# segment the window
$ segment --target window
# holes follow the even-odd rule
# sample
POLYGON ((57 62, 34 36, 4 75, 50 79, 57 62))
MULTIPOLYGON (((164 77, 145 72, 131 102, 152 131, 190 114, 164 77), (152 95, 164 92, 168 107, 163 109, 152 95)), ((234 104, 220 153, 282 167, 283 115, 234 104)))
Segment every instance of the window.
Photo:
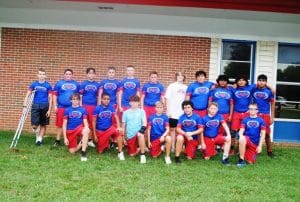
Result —
POLYGON ((230 78, 230 82, 234 82, 236 77, 239 75, 245 75, 251 83, 252 80, 253 82, 254 62, 254 54, 256 42, 246 41, 241 41, 223 40, 222 45, 221 71, 221 73, 226 75, 230 78))
POLYGON ((288 44, 280 43, 278 47, 278 60, 277 71, 276 94, 276 118, 300 119, 300 111, 299 107, 300 101, 300 58, 300 44, 288 44))

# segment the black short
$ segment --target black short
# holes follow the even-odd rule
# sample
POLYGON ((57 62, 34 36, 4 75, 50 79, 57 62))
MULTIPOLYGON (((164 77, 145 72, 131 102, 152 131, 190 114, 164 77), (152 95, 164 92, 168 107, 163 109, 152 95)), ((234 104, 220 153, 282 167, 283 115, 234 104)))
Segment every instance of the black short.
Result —
POLYGON ((177 127, 178 119, 169 118, 169 124, 171 128, 173 128, 177 127))
POLYGON ((46 117, 46 114, 49 108, 49 104, 33 104, 31 110, 31 124, 34 125, 38 126, 39 125, 46 126, 44 125, 49 125, 49 117, 46 117))

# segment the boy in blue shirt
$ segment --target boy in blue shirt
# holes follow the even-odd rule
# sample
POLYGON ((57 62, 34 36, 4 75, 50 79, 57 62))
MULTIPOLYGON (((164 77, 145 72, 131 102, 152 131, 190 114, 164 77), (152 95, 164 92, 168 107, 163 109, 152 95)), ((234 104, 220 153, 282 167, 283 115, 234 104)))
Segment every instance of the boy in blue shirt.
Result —
POLYGON ((74 93, 70 98, 72 104, 70 108, 69 106, 64 112, 63 123, 62 127, 64 140, 65 145, 68 146, 69 152, 73 154, 80 150, 81 148, 81 161, 87 161, 86 148, 87 148, 88 136, 90 131, 88 126, 87 117, 87 113, 85 109, 79 105, 80 103, 80 97, 79 93, 74 93), (80 139, 80 141, 77 140, 80 139))
POLYGON ((257 104, 250 104, 249 107, 249 112, 250 116, 246 117, 242 121, 241 127, 239 131, 239 160, 237 164, 238 168, 246 165, 245 161, 246 161, 251 164, 255 163, 257 154, 261 152, 266 130, 265 124, 262 118, 258 117, 258 108, 257 104))
POLYGON ((148 137, 148 143, 150 150, 150 155, 155 158, 159 156, 162 153, 161 144, 165 143, 166 154, 165 159, 166 164, 171 164, 170 154, 171 148, 171 137, 169 134, 169 122, 168 117, 164 112, 163 114, 164 109, 164 105, 161 101, 157 101, 155 105, 155 109, 156 113, 153 114, 149 117, 148 122, 148 131, 147 129, 148 137))

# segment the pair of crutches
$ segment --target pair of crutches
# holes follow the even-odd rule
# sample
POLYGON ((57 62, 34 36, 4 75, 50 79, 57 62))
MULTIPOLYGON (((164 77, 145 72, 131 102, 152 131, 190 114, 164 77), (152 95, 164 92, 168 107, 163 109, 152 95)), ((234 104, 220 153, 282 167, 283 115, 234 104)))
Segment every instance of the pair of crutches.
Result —
POLYGON ((23 109, 21 117, 19 121, 17 129, 13 138, 12 142, 10 146, 11 149, 15 149, 17 145, 19 139, 22 132, 23 128, 24 125, 29 112, 31 111, 31 109, 35 93, 35 90, 31 92, 27 98, 27 101, 25 106, 23 106, 23 109))

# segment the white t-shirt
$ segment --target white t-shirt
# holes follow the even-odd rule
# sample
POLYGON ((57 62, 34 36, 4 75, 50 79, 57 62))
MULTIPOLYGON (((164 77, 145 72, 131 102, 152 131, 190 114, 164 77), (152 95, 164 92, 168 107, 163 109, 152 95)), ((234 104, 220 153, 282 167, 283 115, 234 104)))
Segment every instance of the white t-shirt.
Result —
POLYGON ((165 97, 167 100, 167 113, 169 117, 169 118, 178 119, 181 114, 183 114, 182 108, 181 105, 185 98, 187 87, 187 85, 177 82, 173 82, 175 83, 170 84, 167 89, 166 92, 165 97))

